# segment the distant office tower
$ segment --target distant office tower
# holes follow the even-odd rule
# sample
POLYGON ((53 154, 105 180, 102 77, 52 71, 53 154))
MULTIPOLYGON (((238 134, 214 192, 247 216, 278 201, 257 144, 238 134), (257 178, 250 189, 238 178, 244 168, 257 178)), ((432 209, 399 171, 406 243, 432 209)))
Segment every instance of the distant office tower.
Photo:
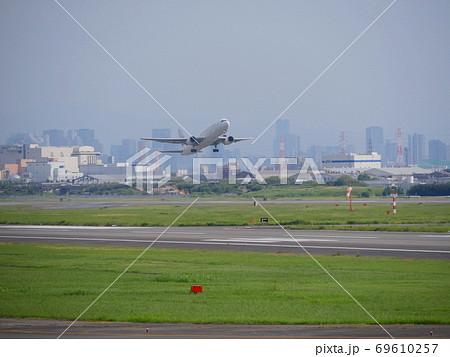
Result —
POLYGON ((45 142, 43 137, 42 136, 31 133, 16 133, 11 135, 10 135, 6 141, 7 146, 8 145, 23 144, 32 144, 45 145, 45 142))
POLYGON ((306 156, 313 159, 317 166, 321 167, 322 165, 322 150, 321 146, 317 145, 311 145, 306 152, 306 156))
POLYGON ((340 154, 345 154, 347 151, 347 136, 346 136, 344 131, 341 131, 341 133, 339 137, 339 140, 340 154))
POLYGON ((408 135, 408 164, 413 165, 419 165, 422 160, 426 159, 426 153, 425 136, 421 134, 414 133, 413 135, 408 135))
POLYGON ((137 145, 137 141, 134 139, 123 139, 121 145, 111 145, 111 156, 113 156, 115 162, 124 162, 138 151, 137 145))
POLYGON ((95 138, 95 135, 94 130, 88 129, 79 129, 75 131, 80 140, 82 145, 85 146, 93 146, 95 150, 95 151, 102 152, 102 146, 99 141, 95 138))
POLYGON ((402 138, 401 128, 398 128, 397 133, 397 143, 396 162, 396 167, 403 167, 404 165, 403 147, 403 143, 402 138))
POLYGON ((431 140, 429 143, 429 158, 431 162, 432 165, 437 166, 442 166, 447 159, 447 144, 439 140, 431 140))
POLYGON ((81 140, 83 144, 84 145, 88 145, 92 146, 92 144, 95 140, 95 134, 94 130, 90 129, 80 129, 76 130, 76 132, 77 135, 81 140))
POLYGON ((384 143, 383 128, 379 127, 368 127, 370 128, 366 128, 366 151, 367 153, 376 152, 379 154, 383 155, 384 147, 384 143))
POLYGON ((76 131, 72 130, 69 130, 68 133, 68 145, 71 146, 82 146, 82 142, 81 138, 77 135, 76 131))
POLYGON ((322 147, 321 151, 322 155, 332 155, 339 154, 341 150, 341 148, 337 146, 334 146, 329 145, 322 147))
MULTIPOLYGON (((385 165, 390 166, 394 166, 396 162, 396 157, 397 147, 396 142, 393 141, 389 139, 387 139, 385 144, 384 151, 384 159, 385 165)), ((383 157, 382 160, 383 162, 383 157)))
POLYGON ((64 130, 51 129, 43 131, 43 134, 46 146, 66 146, 68 145, 68 141, 66 137, 64 135, 64 130))
POLYGON ((300 136, 290 133, 290 123, 289 119, 279 119, 276 123, 276 132, 275 137, 273 141, 273 153, 274 157, 278 157, 280 154, 280 144, 282 141, 284 148, 283 152, 285 157, 297 157, 300 153, 300 136))

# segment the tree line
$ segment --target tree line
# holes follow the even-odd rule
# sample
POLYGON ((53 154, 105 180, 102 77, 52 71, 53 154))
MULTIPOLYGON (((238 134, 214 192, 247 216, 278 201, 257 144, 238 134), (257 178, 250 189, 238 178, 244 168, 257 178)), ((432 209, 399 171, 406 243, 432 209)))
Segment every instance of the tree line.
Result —
POLYGON ((445 183, 423 184, 421 184, 415 185, 408 189, 407 193, 409 194, 407 195, 430 196, 450 196, 450 182, 445 183))

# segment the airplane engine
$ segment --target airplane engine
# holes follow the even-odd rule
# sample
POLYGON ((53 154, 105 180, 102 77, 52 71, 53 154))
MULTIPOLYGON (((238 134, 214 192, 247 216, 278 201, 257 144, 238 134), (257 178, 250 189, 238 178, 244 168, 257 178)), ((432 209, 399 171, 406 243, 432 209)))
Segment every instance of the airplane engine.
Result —
POLYGON ((189 139, 189 142, 194 145, 198 145, 198 143, 195 137, 193 136, 192 135, 189 139))
POLYGON ((228 136, 224 142, 225 145, 229 145, 234 142, 234 137, 232 136, 228 136))

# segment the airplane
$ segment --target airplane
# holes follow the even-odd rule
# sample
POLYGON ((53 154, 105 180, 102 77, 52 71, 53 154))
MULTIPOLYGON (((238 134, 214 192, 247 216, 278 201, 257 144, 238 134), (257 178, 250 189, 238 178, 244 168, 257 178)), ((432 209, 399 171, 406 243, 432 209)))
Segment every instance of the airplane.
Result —
POLYGON ((159 151, 163 153, 179 153, 182 155, 190 155, 202 152, 201 150, 208 146, 214 146, 213 152, 217 152, 220 150, 216 147, 220 144, 229 145, 235 142, 246 140, 250 140, 253 138, 235 138, 232 136, 227 136, 226 133, 230 126, 230 122, 226 119, 221 119, 220 121, 212 125, 206 129, 197 137, 192 136, 188 138, 183 138, 179 130, 180 138, 141 138, 141 140, 149 140, 163 143, 180 144, 184 146, 183 150, 173 150, 159 151))

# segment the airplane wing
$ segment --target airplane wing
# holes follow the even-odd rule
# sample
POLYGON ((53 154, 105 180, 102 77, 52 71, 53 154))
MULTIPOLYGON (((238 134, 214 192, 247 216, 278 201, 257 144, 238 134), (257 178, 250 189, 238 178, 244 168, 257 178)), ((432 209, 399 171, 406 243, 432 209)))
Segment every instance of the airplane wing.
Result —
MULTIPOLYGON (((218 138, 217 138, 214 144, 218 144, 220 143, 225 144, 225 143, 229 137, 225 137, 223 136, 218 138)), ((233 136, 232 142, 237 142, 247 140, 251 140, 254 138, 234 138, 233 136)))
MULTIPOLYGON (((183 153, 183 150, 157 150, 161 153, 183 153)), ((199 151, 195 152, 197 153, 202 153, 203 151, 201 150, 199 151)))
POLYGON ((233 142, 236 142, 248 140, 253 140, 253 138, 234 138, 233 142))
POLYGON ((184 151, 182 150, 163 150, 158 152, 162 153, 181 153, 184 151))
POLYGON ((148 138, 142 137, 141 140, 147 140, 156 141, 162 143, 179 144, 184 145, 191 144, 195 144, 197 145, 202 142, 205 138, 206 137, 200 137, 180 138, 148 138))
POLYGON ((142 137, 141 140, 149 140, 158 142, 162 143, 181 144, 185 145, 186 144, 188 139, 184 138, 148 138, 142 137))

